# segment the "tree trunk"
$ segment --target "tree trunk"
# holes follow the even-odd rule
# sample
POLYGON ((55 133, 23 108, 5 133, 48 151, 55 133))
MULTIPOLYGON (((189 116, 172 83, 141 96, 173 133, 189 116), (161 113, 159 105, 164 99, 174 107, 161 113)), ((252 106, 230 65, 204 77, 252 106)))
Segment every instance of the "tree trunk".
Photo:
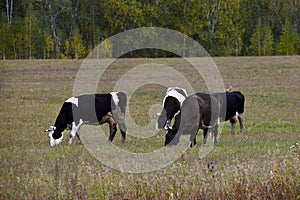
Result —
POLYGON ((13 18, 12 14, 13 8, 13 0, 6 0, 6 6, 7 16, 8 26, 11 27, 12 23, 12 18, 13 18))
POLYGON ((53 56, 54 58, 58 58, 59 50, 59 46, 57 38, 56 25, 56 15, 54 15, 50 17, 50 23, 52 35, 53 42, 54 46, 53 51, 53 56))
POLYGON ((221 1, 219 0, 218 2, 214 3, 208 2, 210 1, 205 1, 204 4, 205 15, 208 27, 207 26, 209 38, 208 37, 210 52, 211 54, 213 50, 213 37, 215 30, 216 27, 219 21, 219 15, 221 8, 221 1), (210 5, 213 4, 212 6, 210 5))
POLYGON ((91 0, 90 3, 90 25, 92 28, 90 32, 90 40, 89 42, 91 47, 94 47, 95 45, 95 39, 96 41, 95 36, 95 4, 94 0, 91 0))
POLYGON ((74 10, 74 14, 72 16, 70 28, 68 40, 71 45, 72 40, 73 32, 77 19, 78 15, 79 0, 77 0, 75 1, 74 10))
POLYGON ((52 38, 54 46, 52 52, 54 58, 59 58, 59 42, 57 36, 57 26, 56 19, 57 21, 57 16, 63 12, 68 8, 69 4, 64 4, 62 1, 61 4, 54 4, 58 2, 55 2, 43 0, 39 0, 39 6, 41 7, 44 17, 49 23, 51 31, 52 38))
POLYGON ((299 16, 300 9, 298 8, 300 8, 298 4, 297 0, 289 0, 290 5, 291 9, 292 17, 293 18, 292 21, 293 25, 295 30, 297 31, 299 19, 300 14, 299 16))
POLYGON ((7 60, 6 59, 5 49, 3 47, 3 51, 2 58, 3 60, 7 60))

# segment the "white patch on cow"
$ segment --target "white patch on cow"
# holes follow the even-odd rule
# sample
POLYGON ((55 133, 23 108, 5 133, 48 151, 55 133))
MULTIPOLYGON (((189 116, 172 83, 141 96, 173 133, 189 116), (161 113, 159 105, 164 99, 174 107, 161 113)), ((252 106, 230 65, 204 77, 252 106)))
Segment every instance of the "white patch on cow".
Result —
POLYGON ((68 102, 73 104, 77 106, 78 108, 78 98, 74 97, 72 97, 70 98, 64 102, 68 102))
POLYGON ((55 140, 55 144, 58 145, 62 142, 63 137, 63 133, 62 131, 62 136, 59 138, 55 140))
POLYGON ((53 138, 53 134, 56 129, 56 128, 55 126, 51 126, 44 132, 49 132, 49 135, 48 135, 50 139, 50 146, 59 145, 61 142, 63 138, 63 133, 62 131, 62 136, 60 138, 56 139, 53 138))
POLYGON ((157 113, 155 116, 156 122, 156 126, 155 124, 156 130, 160 130, 158 127, 158 118, 160 117, 161 113, 157 113))
POLYGON ((180 110, 178 111, 174 114, 174 119, 180 112, 180 110))
POLYGON ((63 137, 63 133, 62 131, 62 136, 60 138, 56 139, 54 139, 52 135, 54 132, 54 130, 49 132, 50 141, 50 145, 51 147, 55 145, 59 145, 62 141, 63 137))
POLYGON ((176 98, 180 103, 181 106, 183 102, 183 101, 187 98, 176 90, 182 90, 185 94, 187 96, 186 90, 181 88, 175 87, 171 87, 173 88, 168 88, 166 94, 166 95, 163 100, 163 104, 162 105, 164 106, 166 98, 170 96, 176 98))
POLYGON ((118 105, 119 100, 118 95, 117 97, 118 92, 113 92, 109 93, 112 95, 112 98, 116 106, 117 105, 118 105))
POLYGON ((186 97, 187 95, 187 93, 185 89, 184 88, 174 87, 169 87, 166 92, 167 95, 171 90, 181 90, 185 95, 186 97))

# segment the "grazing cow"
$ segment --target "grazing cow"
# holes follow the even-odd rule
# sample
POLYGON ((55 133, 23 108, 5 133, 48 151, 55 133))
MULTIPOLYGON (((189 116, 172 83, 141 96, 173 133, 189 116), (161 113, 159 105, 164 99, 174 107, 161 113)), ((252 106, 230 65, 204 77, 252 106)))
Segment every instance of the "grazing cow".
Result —
POLYGON ((79 143, 81 143, 80 136, 80 126, 84 124, 99 125, 106 123, 110 124, 109 125, 110 133, 109 137, 109 141, 113 141, 113 139, 117 131, 116 125, 118 124, 122 135, 122 143, 124 143, 126 137, 125 114, 127 99, 126 95, 122 92, 112 92, 108 94, 91 94, 72 97, 65 101, 59 113, 55 122, 54 126, 50 126, 46 131, 49 132, 50 142, 50 146, 59 145, 62 140, 63 136, 63 131, 66 129, 71 129, 69 143, 72 143, 72 138, 76 135, 79 143))
POLYGON ((228 92, 224 93, 198 93, 190 96, 183 102, 180 114, 175 117, 175 121, 172 129, 168 129, 166 136, 165 145, 172 144, 176 144, 179 142, 179 138, 181 134, 190 134, 191 147, 193 143, 196 144, 196 135, 199 129, 204 129, 204 144, 206 143, 208 131, 213 131, 214 137, 214 144, 217 145, 218 125, 220 121, 225 121, 230 120, 232 126, 231 130, 231 134, 233 134, 238 119, 240 123, 240 133, 242 133, 244 128, 244 119, 243 115, 244 111, 244 104, 245 100, 243 94, 239 92, 228 92))
POLYGON ((171 128, 171 121, 175 115, 176 116, 180 111, 180 108, 183 102, 187 97, 187 94, 185 89, 176 87, 171 87, 167 89, 166 94, 166 95, 163 100, 163 109, 161 113, 157 115, 156 128, 158 130, 163 128, 167 129, 171 128))

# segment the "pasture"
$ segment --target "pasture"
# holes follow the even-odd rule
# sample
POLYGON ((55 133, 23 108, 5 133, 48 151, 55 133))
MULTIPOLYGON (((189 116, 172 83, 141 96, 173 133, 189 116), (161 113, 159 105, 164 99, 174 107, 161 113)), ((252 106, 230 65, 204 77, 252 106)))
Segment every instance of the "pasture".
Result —
MULTIPOLYGON (((74 140, 72 145, 68 145, 68 132, 66 131, 60 148, 50 148, 48 134, 43 131, 54 123, 57 115, 64 101, 71 96, 74 80, 81 63, 79 60, 26 60, 0 61, 0 125, 0 199, 300 199, 300 146, 295 145, 300 139, 300 56, 292 57, 234 57, 214 58, 224 80, 225 86, 232 85, 234 89, 242 91, 246 98, 245 109, 245 131, 243 135, 230 135, 230 124, 226 122, 219 140, 219 144, 205 157, 201 159, 198 153, 202 140, 202 130, 197 135, 198 144, 183 154, 178 160, 167 167, 158 171, 137 174, 123 173, 103 165, 90 155, 84 145, 78 145, 74 140)), ((153 62, 160 63, 173 67, 194 83, 196 91, 207 91, 202 78, 195 75, 193 69, 181 59, 175 58, 164 59, 119 59, 111 65, 103 79, 100 80, 97 90, 101 92, 110 92, 120 75, 136 65, 153 62)), ((131 108, 130 112, 138 124, 144 125, 149 122, 148 110, 153 102, 160 104, 165 94, 165 87, 152 84, 137 89, 129 103, 131 108)), ((150 139, 135 138, 128 135, 124 145, 120 144, 120 132, 118 131, 113 143, 125 149, 135 152, 150 152, 163 146, 164 140, 164 130, 150 139)), ((108 130, 105 124, 102 129, 108 130)))

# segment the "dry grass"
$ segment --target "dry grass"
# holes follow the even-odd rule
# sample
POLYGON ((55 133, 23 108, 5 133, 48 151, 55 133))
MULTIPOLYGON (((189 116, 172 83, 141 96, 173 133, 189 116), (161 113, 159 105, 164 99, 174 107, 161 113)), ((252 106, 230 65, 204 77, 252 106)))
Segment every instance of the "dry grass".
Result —
MULTIPOLYGON (((246 97, 246 134, 230 136, 229 131, 229 124, 225 123, 219 145, 209 155, 201 160, 198 155, 200 145, 188 150, 181 158, 166 168, 155 172, 140 174, 123 173, 105 166, 92 157, 83 145, 68 145, 66 137, 61 148, 50 148, 47 134, 43 133, 44 129, 53 124, 63 101, 71 95, 74 80, 81 61, 64 60, 0 61, 0 118, 1 122, 0 137, 0 199, 300 199, 300 148, 289 149, 294 144, 300 141, 300 57, 265 57, 215 58, 226 85, 232 85, 234 89, 242 91, 246 97), (208 162, 213 164, 208 167, 208 162)), ((139 89, 130 102, 132 114, 138 123, 146 125, 149 120, 148 116, 142 114, 150 107, 144 106, 153 103, 161 103, 165 88, 151 85, 139 89), (138 102, 143 98, 143 103, 138 102)), ((109 92, 122 73, 139 64, 153 62, 153 59, 122 59, 115 62, 109 69, 105 78, 99 82, 98 92, 109 92)), ((122 148, 138 152, 148 152, 163 146, 164 139, 163 132, 150 139, 136 139, 130 136, 122 148)), ((197 91, 204 91, 205 87, 203 80, 195 76, 188 64, 179 59, 156 59, 155 61, 174 67, 186 76, 188 80, 193 82, 197 91)), ((120 133, 113 141, 117 146, 120 142, 120 133)), ((198 142, 203 138, 199 133, 198 142)))

